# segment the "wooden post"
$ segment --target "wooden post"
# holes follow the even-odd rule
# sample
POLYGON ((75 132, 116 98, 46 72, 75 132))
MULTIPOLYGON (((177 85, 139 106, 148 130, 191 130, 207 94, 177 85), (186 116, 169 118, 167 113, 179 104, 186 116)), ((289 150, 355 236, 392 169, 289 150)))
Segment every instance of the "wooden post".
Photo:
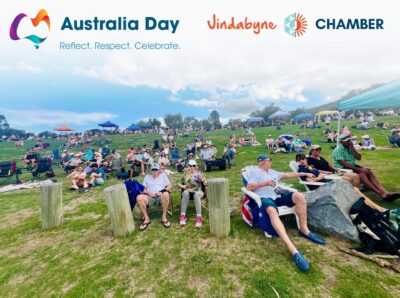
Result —
POLYGON ((59 226, 63 221, 63 216, 62 193, 62 183, 54 183, 52 184, 44 185, 40 187, 41 193, 41 211, 42 229, 48 229, 59 226))
POLYGON ((118 184, 106 188, 104 191, 105 199, 111 220, 112 228, 114 236, 118 237, 127 235, 134 231, 135 227, 131 210, 128 196, 126 188, 124 184, 118 184))
POLYGON ((229 202, 229 183, 228 179, 224 178, 213 178, 208 181, 208 189, 209 209, 209 213, 210 229, 211 233, 219 237, 227 236, 230 231, 230 225, 229 202))

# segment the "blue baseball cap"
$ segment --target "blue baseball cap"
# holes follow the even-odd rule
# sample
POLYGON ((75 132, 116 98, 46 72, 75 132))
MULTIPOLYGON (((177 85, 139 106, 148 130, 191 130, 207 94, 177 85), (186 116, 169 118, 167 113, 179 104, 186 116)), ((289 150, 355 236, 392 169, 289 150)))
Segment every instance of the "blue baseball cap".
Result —
POLYGON ((272 161, 272 160, 268 155, 264 154, 260 154, 257 159, 258 162, 261 162, 265 160, 269 160, 272 161))

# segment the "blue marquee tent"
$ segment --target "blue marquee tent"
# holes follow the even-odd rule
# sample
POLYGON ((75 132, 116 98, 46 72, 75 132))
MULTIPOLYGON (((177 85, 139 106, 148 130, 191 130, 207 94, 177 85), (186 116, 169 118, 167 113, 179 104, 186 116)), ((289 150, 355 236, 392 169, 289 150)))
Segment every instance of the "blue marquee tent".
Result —
POLYGON ((104 128, 113 128, 118 127, 118 125, 109 121, 106 121, 106 122, 98 124, 100 126, 104 128))
POLYGON ((310 113, 303 113, 296 115, 293 119, 294 121, 299 122, 303 121, 304 120, 311 120, 313 119, 313 115, 310 113))
POLYGON ((140 130, 140 127, 136 125, 132 125, 128 127, 127 130, 133 131, 137 131, 140 130))

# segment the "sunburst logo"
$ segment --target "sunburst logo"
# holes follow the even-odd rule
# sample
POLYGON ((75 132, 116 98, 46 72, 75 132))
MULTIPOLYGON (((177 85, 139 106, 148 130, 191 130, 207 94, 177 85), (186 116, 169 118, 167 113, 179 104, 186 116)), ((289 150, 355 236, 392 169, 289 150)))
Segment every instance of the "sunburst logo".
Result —
POLYGON ((285 32, 294 37, 299 37, 303 35, 306 32, 308 24, 306 19, 302 14, 298 13, 293 13, 285 18, 285 24, 284 29, 285 27, 285 32))
MULTIPOLYGON (((25 18, 29 18, 26 14, 22 13, 20 13, 20 14, 16 16, 11 25, 10 30, 10 38, 13 40, 27 39, 31 41, 34 45, 35 48, 38 49, 40 44, 44 42, 47 38, 47 36, 43 37, 40 37, 34 34, 22 37, 19 36, 17 32, 21 21, 25 18)), ((42 22, 44 22, 47 26, 49 32, 50 30, 50 20, 46 10, 42 9, 37 13, 37 14, 35 18, 30 18, 31 21, 34 27, 36 27, 42 22)))

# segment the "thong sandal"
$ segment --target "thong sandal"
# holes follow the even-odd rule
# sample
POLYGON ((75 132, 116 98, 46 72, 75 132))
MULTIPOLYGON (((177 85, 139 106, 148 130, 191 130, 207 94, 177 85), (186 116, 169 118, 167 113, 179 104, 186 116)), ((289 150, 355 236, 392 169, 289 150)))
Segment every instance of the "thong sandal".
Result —
POLYGON ((140 225, 139 229, 140 231, 144 231, 146 228, 147 230, 147 228, 151 223, 151 221, 150 221, 146 223, 144 222, 140 225))
POLYGON ((170 228, 171 227, 171 223, 167 220, 165 221, 161 221, 162 225, 166 228, 170 228))

